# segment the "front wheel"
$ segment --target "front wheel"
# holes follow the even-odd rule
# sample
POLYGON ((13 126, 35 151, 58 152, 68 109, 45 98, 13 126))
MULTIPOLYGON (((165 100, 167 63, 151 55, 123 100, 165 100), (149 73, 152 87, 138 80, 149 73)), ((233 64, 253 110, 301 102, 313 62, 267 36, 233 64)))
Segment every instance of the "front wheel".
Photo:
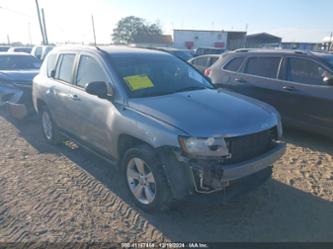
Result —
POLYGON ((172 197, 168 183, 164 174, 162 166, 153 149, 145 145, 141 145, 128 150, 125 154, 123 161, 123 171, 125 178, 126 185, 133 200, 137 206, 146 211, 159 210, 167 210, 171 205, 172 201, 172 197))
POLYGON ((53 144, 58 144, 62 142, 63 140, 57 127, 53 120, 51 115, 49 111, 46 107, 43 107, 41 113, 40 118, 41 116, 41 126, 43 135, 47 142, 53 144))

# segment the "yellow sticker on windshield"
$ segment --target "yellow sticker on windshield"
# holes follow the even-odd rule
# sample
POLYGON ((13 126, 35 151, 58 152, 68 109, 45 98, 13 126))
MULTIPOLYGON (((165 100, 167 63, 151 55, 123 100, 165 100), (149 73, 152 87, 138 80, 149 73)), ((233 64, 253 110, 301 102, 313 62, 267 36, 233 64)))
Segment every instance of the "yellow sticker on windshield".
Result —
POLYGON ((129 76, 122 78, 125 80, 129 87, 131 91, 134 91, 149 88, 154 87, 154 85, 153 83, 147 75, 143 74, 144 75, 135 75, 129 76))

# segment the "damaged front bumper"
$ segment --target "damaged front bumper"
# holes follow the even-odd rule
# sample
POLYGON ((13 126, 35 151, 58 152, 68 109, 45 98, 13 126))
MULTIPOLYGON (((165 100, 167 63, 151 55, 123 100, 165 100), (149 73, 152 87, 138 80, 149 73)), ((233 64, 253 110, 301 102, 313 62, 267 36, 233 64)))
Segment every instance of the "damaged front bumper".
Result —
POLYGON ((277 143, 277 145, 269 151, 255 158, 239 163, 231 164, 227 165, 223 165, 223 161, 219 164, 211 162, 207 165, 201 164, 199 161, 188 165, 191 167, 192 171, 194 185, 196 192, 201 193, 210 193, 222 190, 229 186, 233 182, 249 176, 270 167, 284 154, 285 150, 285 143, 277 143))
POLYGON ((22 119, 29 115, 29 114, 33 112, 31 90, 32 92, 31 86, 17 87, 13 84, 14 85, 10 85, 0 86, 0 107, 6 110, 12 116, 17 119, 22 119))
POLYGON ((285 153, 285 144, 281 142, 277 142, 275 146, 265 153, 252 159, 239 163, 223 165, 223 160, 193 159, 182 156, 180 152, 170 153, 162 157, 165 172, 173 194, 176 199, 182 199, 188 195, 197 193, 204 194, 208 194, 224 190, 234 183, 241 181, 269 168, 285 153))

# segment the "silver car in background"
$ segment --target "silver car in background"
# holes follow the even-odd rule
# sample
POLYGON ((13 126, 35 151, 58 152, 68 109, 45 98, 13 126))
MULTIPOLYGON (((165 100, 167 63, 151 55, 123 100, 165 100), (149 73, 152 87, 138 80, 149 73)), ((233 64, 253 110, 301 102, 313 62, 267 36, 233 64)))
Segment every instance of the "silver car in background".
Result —
POLYGON ((39 75, 34 78, 33 87, 33 101, 35 109, 40 115, 43 134, 49 143, 61 143, 64 137, 69 137, 85 148, 99 154, 102 158, 116 163, 120 169, 120 175, 135 204, 146 210, 167 208, 176 200, 181 200, 193 194, 209 194, 215 192, 227 192, 237 185, 254 179, 255 184, 261 183, 256 177, 261 176, 265 179, 270 176, 273 163, 283 155, 285 147, 280 140, 282 129, 279 115, 274 108, 261 102, 229 92, 218 90, 190 65, 176 57, 164 52, 144 49, 120 47, 63 47, 52 50, 44 61, 39 75))
POLYGON ((0 52, 0 107, 5 108, 14 118, 18 119, 22 119, 34 112, 32 104, 32 79, 38 74, 41 63, 38 59, 27 53, 0 52))

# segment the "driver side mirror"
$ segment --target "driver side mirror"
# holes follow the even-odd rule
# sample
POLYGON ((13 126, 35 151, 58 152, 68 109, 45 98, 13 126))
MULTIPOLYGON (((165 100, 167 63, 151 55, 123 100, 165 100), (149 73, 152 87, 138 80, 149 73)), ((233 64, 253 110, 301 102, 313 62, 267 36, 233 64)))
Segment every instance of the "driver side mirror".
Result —
MULTIPOLYGON (((101 98, 107 98, 110 94, 108 95, 107 85, 105 82, 101 81, 97 81, 95 82, 91 82, 86 85, 85 90, 89 94, 97 96, 101 98)), ((111 93, 111 95, 112 97, 113 93, 111 93)))
POLYGON ((323 82, 328 85, 331 86, 333 86, 333 76, 331 75, 327 75, 329 76, 325 76, 323 79, 323 82))

